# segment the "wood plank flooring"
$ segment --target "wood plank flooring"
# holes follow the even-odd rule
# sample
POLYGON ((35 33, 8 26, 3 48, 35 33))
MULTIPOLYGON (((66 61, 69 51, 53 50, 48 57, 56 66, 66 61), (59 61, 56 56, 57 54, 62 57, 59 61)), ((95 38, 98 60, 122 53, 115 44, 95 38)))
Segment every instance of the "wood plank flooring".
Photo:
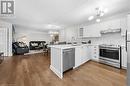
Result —
POLYGON ((23 55, 18 56, 14 56, 6 60, 1 64, 0 65, 0 86, 126 86, 126 71, 124 70, 117 69, 106 65, 100 64, 96 62, 90 61, 81 66, 80 67, 73 70, 67 71, 69 72, 64 73, 64 77, 62 80, 57 77, 49 68, 50 64, 50 57, 46 56, 44 56, 41 52, 40 54, 28 55, 23 56, 23 55))

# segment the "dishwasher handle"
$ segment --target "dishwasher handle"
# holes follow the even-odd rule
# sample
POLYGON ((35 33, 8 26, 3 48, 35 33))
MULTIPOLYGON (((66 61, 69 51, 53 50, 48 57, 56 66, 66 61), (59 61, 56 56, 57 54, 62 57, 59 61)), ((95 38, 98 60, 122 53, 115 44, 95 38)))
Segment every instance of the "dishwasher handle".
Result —
POLYGON ((71 49, 64 49, 63 52, 71 52, 73 50, 71 49))

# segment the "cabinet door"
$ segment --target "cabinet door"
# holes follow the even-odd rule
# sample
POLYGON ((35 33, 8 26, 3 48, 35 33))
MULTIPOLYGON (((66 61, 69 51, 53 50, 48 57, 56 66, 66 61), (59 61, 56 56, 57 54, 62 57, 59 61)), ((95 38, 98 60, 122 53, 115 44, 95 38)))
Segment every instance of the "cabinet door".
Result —
POLYGON ((84 28, 83 37, 100 37, 101 36, 100 31, 100 27, 101 29, 100 24, 92 24, 94 25, 85 26, 84 28))
POLYGON ((87 46, 87 57, 86 55, 87 58, 86 59, 87 61, 91 59, 91 46, 87 46))
POLYGON ((108 26, 112 29, 115 29, 120 28, 120 19, 118 19, 110 21, 110 24, 112 25, 108 26))
POLYGON ((84 53, 85 58, 85 62, 88 62, 86 61, 90 60, 90 51, 89 47, 91 46, 86 46, 84 47, 84 51, 85 55, 84 53))
POLYGON ((116 19, 107 21, 101 23, 102 29, 102 30, 113 29, 121 28, 120 25, 120 19, 116 19))
POLYGON ((82 64, 86 62, 87 55, 87 51, 86 46, 83 46, 82 49, 82 57, 81 58, 82 64))
POLYGON ((89 46, 83 46, 82 49, 82 57, 81 58, 82 64, 86 62, 90 59, 90 51, 89 46))
POLYGON ((75 50, 75 67, 77 67, 81 65, 82 63, 81 59, 82 57, 82 53, 81 49, 82 51, 81 47, 76 47, 75 50))
POLYGON ((125 47, 122 47, 122 66, 123 68, 127 68, 127 53, 125 47))
POLYGON ((83 64, 89 60, 90 60, 90 54, 91 56, 90 51, 91 53, 89 46, 83 46, 81 47, 76 47, 75 50, 75 67, 77 67, 83 64))
POLYGON ((120 22, 121 34, 123 36, 127 35, 126 34, 127 24, 127 17, 123 17, 125 18, 121 18, 120 22))
POLYGON ((83 33, 83 37, 91 37, 91 33, 92 34, 90 27, 89 29, 89 26, 85 26, 84 29, 83 33))

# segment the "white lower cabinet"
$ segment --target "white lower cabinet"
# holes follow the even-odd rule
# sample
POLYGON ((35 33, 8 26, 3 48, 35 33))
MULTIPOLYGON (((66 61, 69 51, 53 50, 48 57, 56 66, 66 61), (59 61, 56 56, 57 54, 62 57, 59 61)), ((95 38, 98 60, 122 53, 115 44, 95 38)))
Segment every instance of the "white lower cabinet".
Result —
POLYGON ((81 65, 81 58, 82 52, 81 51, 81 47, 76 47, 75 50, 75 67, 77 67, 81 65))
POLYGON ((86 58, 87 54, 87 47, 86 46, 82 46, 84 47, 80 47, 82 48, 81 51, 82 52, 81 59, 81 64, 85 63, 86 61, 87 56, 86 58))
POLYGON ((124 47, 122 47, 121 52, 122 57, 121 55, 122 59, 121 60, 122 62, 122 68, 126 69, 127 67, 127 55, 126 48, 124 47))
POLYGON ((97 45, 92 45, 90 48, 90 55, 91 53, 90 58, 93 60, 98 61, 99 59, 99 46, 97 45))
MULTIPOLYGON (((83 45, 85 46, 76 47, 75 50, 75 67, 77 67, 83 64, 89 60, 90 60, 90 59, 95 61, 99 61, 99 46, 97 45, 85 45, 87 46, 83 45)), ((122 57, 122 61, 121 59, 122 63, 122 68, 126 69, 127 67, 127 54, 125 46, 124 48, 123 46, 121 50, 122 54, 121 53, 122 57)))
POLYGON ((91 50, 90 52, 91 46, 87 46, 86 53, 86 61, 87 61, 91 59, 91 50))
POLYGON ((77 47, 75 49, 75 67, 77 67, 83 64, 89 60, 90 60, 88 53, 89 55, 89 47, 84 45, 85 46, 77 47))

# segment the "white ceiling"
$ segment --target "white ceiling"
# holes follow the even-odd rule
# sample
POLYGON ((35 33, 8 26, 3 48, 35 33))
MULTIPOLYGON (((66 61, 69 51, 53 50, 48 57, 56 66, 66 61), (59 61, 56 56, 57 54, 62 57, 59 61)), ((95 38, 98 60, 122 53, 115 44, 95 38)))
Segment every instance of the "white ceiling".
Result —
POLYGON ((15 17, 11 18, 6 18, 2 20, 4 20, 13 23, 17 25, 31 27, 37 29, 54 29, 52 28, 48 28, 46 27, 48 24, 55 25, 59 26, 64 27, 72 25, 81 23, 88 22, 88 17, 92 15, 95 15, 95 8, 101 6, 105 7, 103 8, 108 8, 108 13, 104 16, 106 17, 114 15, 119 13, 128 12, 130 9, 130 0, 15 0, 15 17))

